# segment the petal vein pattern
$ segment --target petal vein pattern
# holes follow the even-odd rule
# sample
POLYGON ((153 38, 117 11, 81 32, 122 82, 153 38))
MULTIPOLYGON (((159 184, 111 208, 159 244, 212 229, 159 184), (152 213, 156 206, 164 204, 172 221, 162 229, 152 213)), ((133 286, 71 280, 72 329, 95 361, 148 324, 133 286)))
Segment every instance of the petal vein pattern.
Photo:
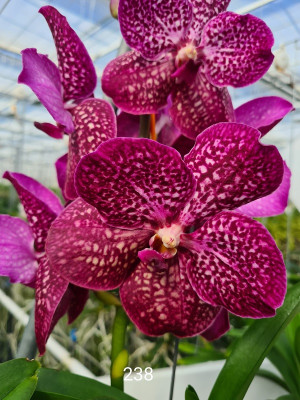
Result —
POLYGON ((125 138, 116 138, 104 143, 93 153, 82 158, 77 168, 75 181, 78 194, 86 201, 97 208, 103 220, 110 225, 121 228, 132 229, 138 228, 151 229, 161 228, 176 221, 181 210, 190 199, 195 189, 195 181, 192 173, 182 160, 180 155, 176 150, 147 139, 125 138))
POLYGON ((188 0, 170 0, 166 2, 157 2, 157 0, 120 0, 119 5, 119 17, 121 32, 127 44, 132 48, 141 53, 143 57, 150 60, 154 60, 159 58, 166 52, 176 48, 176 44, 183 38, 184 34, 190 23, 192 15, 192 11, 188 0))
POLYGON ((209 220, 198 230, 191 234, 184 234, 181 241, 185 247, 180 253, 182 261, 186 265, 190 282, 202 300, 214 306, 223 306, 229 311, 239 316, 255 318, 268 317, 275 315, 275 309, 281 306, 286 292, 286 272, 282 256, 269 232, 259 223, 246 216, 231 212, 224 211, 209 220))
POLYGON ((123 306, 131 319, 139 328, 144 333, 151 336, 161 335, 166 332, 170 332, 179 337, 192 336, 197 335, 209 327, 221 308, 211 306, 201 301, 191 286, 186 274, 186 267, 179 264, 178 256, 171 259, 163 261, 159 266, 156 259, 151 263, 145 264, 141 262, 123 284, 120 289, 120 294, 123 306))
POLYGON ((52 268, 70 282, 79 286, 95 290, 104 290, 118 288, 136 262, 138 251, 145 247, 153 233, 146 230, 122 230, 108 226, 103 223, 97 210, 79 198, 69 205, 54 222, 51 227, 47 238, 46 249, 52 268))
POLYGON ((116 125, 116 118, 112 107, 107 101, 99 99, 87 99, 73 109, 72 112, 75 129, 70 135, 68 157, 67 171, 65 187, 65 193, 68 199, 72 200, 76 198, 77 194, 74 185, 74 172, 81 157, 96 150, 99 145, 104 141, 116 137, 117 132, 116 125))
POLYGON ((25 175, 6 171, 3 176, 11 182, 15 188, 26 213, 29 224, 32 230, 35 241, 35 249, 38 251, 44 251, 45 242, 49 228, 52 222, 63 209, 59 199, 55 194, 35 180, 25 175))
POLYGON ((207 129, 197 137, 195 145, 189 154, 185 157, 185 161, 189 168, 193 170, 197 183, 196 191, 193 198, 183 211, 180 218, 183 224, 188 226, 194 223, 198 224, 210 216, 214 215, 223 210, 234 209, 271 193, 280 185, 283 177, 283 161, 275 146, 266 146, 259 143, 260 132, 255 129, 245 125, 233 123, 219 123, 207 129))
POLYGON ((171 76, 175 69, 173 57, 169 56, 164 57, 161 61, 147 61, 135 51, 132 51, 116 58, 108 64, 104 70, 102 78, 102 88, 105 93, 113 99, 114 103, 124 111, 135 114, 140 114, 153 113, 166 104, 168 95, 170 94, 173 83, 171 76))
POLYGON ((96 86, 97 80, 97 75, 91 59, 84 45, 75 32, 69 25, 65 17, 58 12, 53 6, 44 6, 38 11, 45 17, 53 36, 57 51, 58 61, 58 67, 60 72, 62 85, 64 90, 63 97, 64 102, 71 100, 81 100, 91 96, 96 86))

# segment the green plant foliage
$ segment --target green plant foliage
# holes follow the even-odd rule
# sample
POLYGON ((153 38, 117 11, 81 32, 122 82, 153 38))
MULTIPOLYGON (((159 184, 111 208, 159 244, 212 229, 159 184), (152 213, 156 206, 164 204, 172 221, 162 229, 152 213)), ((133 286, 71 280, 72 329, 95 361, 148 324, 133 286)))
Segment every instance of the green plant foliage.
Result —
POLYGON ((37 374, 40 368, 40 364, 36 361, 32 360, 32 361, 25 359, 16 359, 0 364, 0 400, 29 400, 34 392, 37 382, 37 374))
POLYGON ((126 394, 115 388, 106 385, 97 381, 67 372, 41 368, 36 391, 34 399, 39 400, 49 399, 50 400, 135 400, 134 398, 126 394))
POLYGON ((196 392, 192 386, 190 385, 188 385, 187 389, 186 387, 185 396, 185 400, 200 400, 196 392))
POLYGON ((224 392, 228 399, 242 400, 259 367, 278 337, 292 320, 300 311, 300 282, 288 290, 284 304, 277 312, 276 316, 272 318, 258 320, 254 321, 242 337, 236 341, 235 345, 231 353, 217 379, 210 395, 209 400, 224 400, 224 392))

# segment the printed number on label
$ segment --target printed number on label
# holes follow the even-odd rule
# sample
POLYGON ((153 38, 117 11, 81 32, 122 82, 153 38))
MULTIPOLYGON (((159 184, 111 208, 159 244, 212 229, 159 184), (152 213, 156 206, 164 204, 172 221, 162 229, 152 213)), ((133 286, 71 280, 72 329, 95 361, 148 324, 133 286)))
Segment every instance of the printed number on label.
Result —
POLYGON ((134 368, 133 372, 132 369, 129 367, 127 367, 123 370, 125 374, 124 379, 126 381, 130 381, 134 380, 136 381, 140 381, 143 379, 145 379, 147 381, 151 381, 153 378, 153 371, 151 367, 146 367, 143 375, 143 371, 142 368, 138 367, 134 368), (136 373, 131 377, 129 376, 133 373, 132 372, 136 373))

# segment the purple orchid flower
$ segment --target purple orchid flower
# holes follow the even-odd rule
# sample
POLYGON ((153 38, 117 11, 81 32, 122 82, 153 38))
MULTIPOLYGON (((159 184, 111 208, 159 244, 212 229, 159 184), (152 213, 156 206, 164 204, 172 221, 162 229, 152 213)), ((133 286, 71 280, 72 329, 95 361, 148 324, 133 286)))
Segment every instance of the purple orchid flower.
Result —
POLYGON ((158 109, 166 105, 169 94, 171 94, 173 103, 170 112, 175 125, 185 134, 198 133, 215 123, 225 121, 234 121, 233 107, 226 86, 241 87, 255 82, 267 71, 273 60, 271 49, 274 39, 270 30, 262 20, 250 15, 240 15, 225 11, 230 0, 207 1, 189 0, 170 0, 166 2, 151 0, 120 0, 118 13, 121 31, 126 43, 134 50, 115 59, 105 68, 102 79, 102 89, 124 111, 135 114, 143 114, 156 113, 158 109))
POLYGON ((76 187, 80 197, 68 206, 52 224, 47 238, 46 251, 53 269, 56 273, 75 285, 96 290, 120 289, 121 302, 129 316, 141 331, 149 335, 159 335, 170 332, 180 337, 191 336, 206 332, 208 338, 217 337, 229 328, 227 310, 239 316, 252 318, 271 317, 283 301, 286 289, 286 272, 281 253, 267 230, 258 222, 233 210, 259 198, 269 195, 280 185, 283 175, 283 160, 274 146, 264 146, 259 143, 260 132, 249 126, 233 123, 220 123, 209 128, 197 137, 195 146, 183 161, 176 150, 148 139, 118 138, 105 142, 94 152, 82 158, 76 170, 76 187))
POLYGON ((58 67, 45 55, 37 53, 36 49, 26 49, 22 51, 23 69, 18 78, 18 82, 29 86, 57 123, 58 126, 47 123, 35 123, 36 127, 54 138, 62 138, 64 131, 71 134, 74 130, 74 126, 71 113, 69 112, 75 105, 92 96, 97 82, 96 72, 91 59, 84 45, 72 28, 69 25, 65 17, 58 12, 53 6, 44 6, 38 11, 45 17, 53 36, 57 51, 58 61, 58 67))
POLYGON ((45 251, 45 241, 51 224, 64 208, 56 195, 38 182, 27 176, 19 173, 5 172, 4 178, 10 180, 17 192, 26 212, 28 223, 18 218, 7 215, 0 215, 0 249, 1 253, 0 270, 0 275, 8 276, 12 282, 18 282, 36 289, 35 327, 37 344, 42 355, 45 351, 45 344, 51 332, 58 321, 67 312, 69 317, 69 323, 73 322, 83 309, 88 297, 88 290, 76 287, 62 277, 57 275, 50 266, 45 251))

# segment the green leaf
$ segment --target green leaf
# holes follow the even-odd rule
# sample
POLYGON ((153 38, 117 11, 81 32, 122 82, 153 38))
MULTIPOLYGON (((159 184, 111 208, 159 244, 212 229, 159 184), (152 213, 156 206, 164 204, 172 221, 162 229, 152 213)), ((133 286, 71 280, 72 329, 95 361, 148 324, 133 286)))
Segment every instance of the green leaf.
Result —
POLYGON ((8 395, 4 397, 4 400, 27 400, 31 399, 31 397, 37 385, 37 376, 31 376, 33 377, 25 378, 16 388, 11 391, 10 391, 8 395))
POLYGON ((78 396, 77 398, 69 396, 53 393, 36 391, 35 392, 32 397, 31 400, 78 400, 78 396))
POLYGON ((299 364, 300 362, 300 326, 299 326, 296 331, 295 334, 295 342, 294 340, 295 353, 297 357, 299 364))
POLYGON ((23 400, 30 399, 31 395, 25 393, 30 393, 30 387, 36 386, 36 379, 29 379, 35 377, 40 367, 40 365, 37 361, 33 360, 32 361, 25 359, 16 359, 0 364, 0 400, 5 399, 9 399, 9 394, 13 391, 19 388, 15 395, 14 400, 22 399, 23 400), (24 394, 22 397, 22 390, 24 394))
POLYGON ((227 398, 237 400, 242 400, 263 360, 270 350, 278 336, 285 328, 295 315, 300 312, 300 282, 288 290, 284 304, 277 312, 275 317, 266 319, 256 320, 252 324, 241 338, 237 340, 231 354, 227 360, 217 379, 210 395, 209 400, 224 400, 224 393, 226 393, 227 398))
MULTIPOLYGON (((68 396, 77 400, 137 400, 115 388, 106 385, 95 380, 76 375, 65 371, 58 371, 50 369, 41 368, 39 374, 39 378, 37 386, 37 392, 48 392, 48 396, 56 394, 63 395, 68 398, 68 396)), ((55 397, 48 397, 52 400, 55 397)), ((60 400, 59 396, 57 399, 60 400)))
POLYGON ((187 389, 186 387, 185 396, 185 400, 200 400, 194 388, 190 385, 188 385, 187 389))
POLYGON ((289 391, 289 389, 285 381, 277 375, 270 371, 263 369, 259 369, 256 374, 256 375, 270 380, 276 383, 287 391, 289 391))

